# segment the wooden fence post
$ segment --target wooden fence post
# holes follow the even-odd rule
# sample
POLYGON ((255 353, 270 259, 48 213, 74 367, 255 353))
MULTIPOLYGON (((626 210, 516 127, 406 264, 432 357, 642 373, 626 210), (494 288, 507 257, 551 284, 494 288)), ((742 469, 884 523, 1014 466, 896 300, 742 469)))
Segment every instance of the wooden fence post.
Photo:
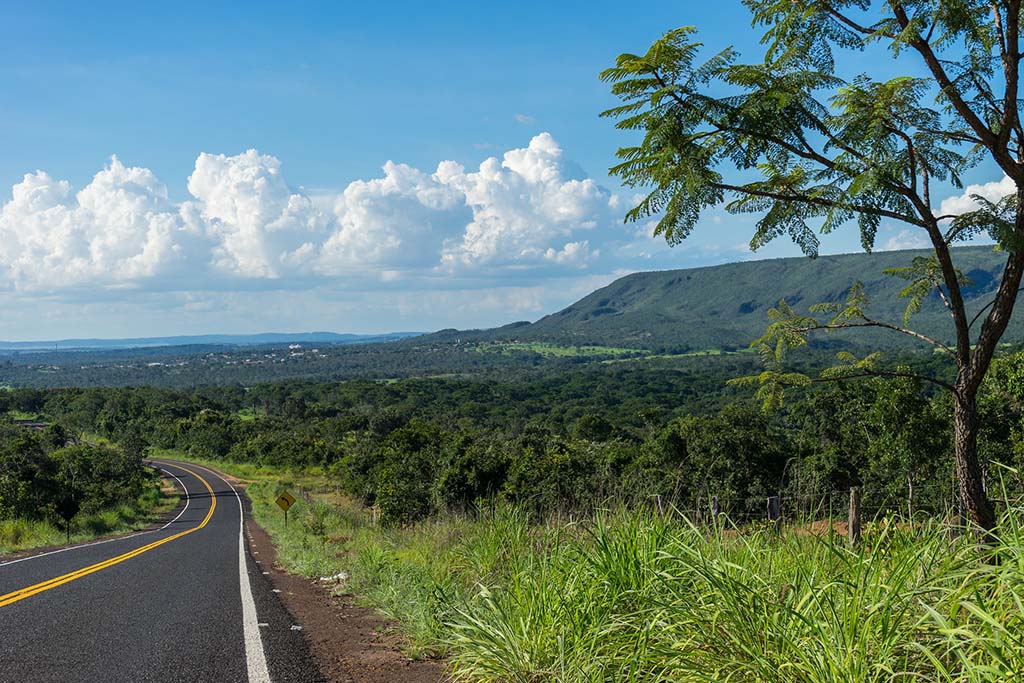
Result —
POLYGON ((770 496, 767 501, 767 509, 768 519, 774 526, 777 531, 781 527, 781 502, 779 496, 770 496))
POLYGON ((850 490, 850 495, 848 519, 848 538, 850 547, 855 547, 860 543, 861 535, 860 489, 853 486, 850 490))
POLYGON ((711 514, 714 522, 717 524, 718 519, 720 512, 719 503, 717 495, 711 497, 711 514))

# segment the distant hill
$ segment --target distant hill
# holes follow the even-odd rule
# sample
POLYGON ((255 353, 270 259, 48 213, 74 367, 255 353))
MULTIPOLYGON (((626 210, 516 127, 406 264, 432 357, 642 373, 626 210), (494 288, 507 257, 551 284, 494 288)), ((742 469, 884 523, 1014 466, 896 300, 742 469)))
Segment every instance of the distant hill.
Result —
MULTIPOLYGON (((370 336, 317 333, 201 336, 111 340, 70 340, 32 344, 0 344, 0 386, 113 386, 142 385, 188 387, 207 384, 253 384, 290 380, 338 380, 449 376, 504 378, 582 368, 588 364, 613 368, 640 358, 673 371, 698 372, 713 366, 732 376, 751 373, 757 367, 756 358, 747 354, 700 354, 691 352, 743 349, 765 331, 768 309, 784 297, 800 311, 817 302, 843 300, 852 282, 861 280, 874 304, 868 309, 876 319, 899 322, 906 304, 896 296, 904 281, 881 274, 885 268, 904 265, 925 251, 892 252, 755 261, 684 270, 638 273, 624 277, 561 310, 534 322, 520 322, 489 330, 446 330, 426 335, 399 334, 370 336), (302 349, 288 349, 295 342, 302 349)), ((991 300, 1003 268, 1003 258, 986 246, 957 249, 957 262, 974 283, 964 291, 972 313, 991 300)), ((906 350, 910 340, 884 331, 858 330, 817 339, 818 352, 800 357, 827 359, 838 345, 906 350)), ((912 322, 912 327, 948 341, 951 321, 935 295, 912 322)), ((1015 316, 1004 342, 1024 342, 1024 313, 1015 316)))
MULTIPOLYGON (((545 342, 563 345, 594 345, 678 352, 692 350, 744 347, 763 333, 767 323, 767 310, 783 298, 803 312, 813 303, 844 300, 851 283, 862 281, 872 302, 869 312, 877 319, 900 323, 907 302, 896 295, 906 282, 882 273, 887 268, 908 265, 914 256, 930 254, 926 251, 899 251, 895 252, 762 260, 690 269, 636 273, 620 279, 556 313, 544 317, 533 323, 516 323, 491 330, 467 331, 446 330, 427 338, 491 341, 511 340, 545 342)), ((958 265, 974 283, 964 291, 971 313, 988 303, 998 284, 1005 258, 990 247, 963 247, 955 250, 958 265)), ((912 320, 912 327, 947 340, 951 335, 950 319, 936 294, 912 320)), ((876 331, 856 331, 837 335, 833 338, 896 346, 903 343, 901 335, 876 331)), ((1004 341, 1024 340, 1024 313, 1016 315, 1004 341)))
POLYGON ((66 350, 85 349, 128 349, 169 346, 251 346, 299 343, 334 344, 346 344, 394 341, 420 335, 414 332, 402 332, 374 335, 340 334, 329 332, 304 332, 300 333, 266 333, 247 335, 199 335, 117 339, 69 339, 48 341, 0 342, 0 351, 66 350))

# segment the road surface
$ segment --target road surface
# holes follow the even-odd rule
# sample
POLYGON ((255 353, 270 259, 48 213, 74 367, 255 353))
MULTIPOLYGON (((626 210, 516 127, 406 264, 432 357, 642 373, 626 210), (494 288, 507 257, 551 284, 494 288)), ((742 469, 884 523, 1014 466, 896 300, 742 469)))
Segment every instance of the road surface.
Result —
POLYGON ((281 605, 261 567, 248 552, 243 521, 248 501, 216 473, 193 464, 154 461, 154 465, 176 478, 185 495, 173 519, 162 528, 127 537, 53 551, 6 562, 0 557, 0 683, 62 682, 273 683, 322 680, 298 627, 281 605))

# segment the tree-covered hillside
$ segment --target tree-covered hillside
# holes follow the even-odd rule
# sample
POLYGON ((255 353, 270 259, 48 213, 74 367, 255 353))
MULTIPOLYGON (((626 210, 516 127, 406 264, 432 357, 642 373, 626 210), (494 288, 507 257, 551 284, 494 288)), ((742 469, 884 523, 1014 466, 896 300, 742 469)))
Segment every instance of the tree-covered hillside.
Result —
MULTIPOLYGON (((878 253, 762 260, 691 269, 635 273, 620 279, 577 302, 530 325, 520 324, 477 333, 473 337, 538 341, 571 345, 589 344, 643 349, 679 351, 744 347, 765 332, 767 310, 783 298, 803 312, 813 303, 843 301, 853 281, 862 281, 870 300, 873 317, 898 324, 908 303, 896 295, 908 283, 883 271, 909 265, 915 256, 928 256, 928 251, 899 251, 878 253)), ((956 249, 963 273, 974 283, 964 291, 972 315, 988 303, 998 283, 1005 257, 986 246, 956 249)), ((915 329, 947 341, 953 335, 949 317, 936 293, 932 293, 915 319, 915 329)), ((874 345, 904 344, 898 335, 876 334, 869 341, 874 345)), ((1024 331, 1024 321, 1017 319, 1003 341, 1019 341, 1024 331)), ((870 332, 845 332, 843 341, 865 341, 870 332)))

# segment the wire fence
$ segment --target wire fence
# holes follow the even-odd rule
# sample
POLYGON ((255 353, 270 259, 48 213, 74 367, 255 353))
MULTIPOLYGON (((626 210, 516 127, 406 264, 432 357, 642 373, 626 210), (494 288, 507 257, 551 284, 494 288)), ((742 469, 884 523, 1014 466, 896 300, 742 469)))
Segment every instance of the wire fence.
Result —
MULTIPOLYGON (((647 503, 656 514, 678 517, 698 526, 713 528, 740 528, 767 524, 782 528, 804 529, 816 533, 836 533, 848 537, 856 543, 864 526, 887 520, 900 524, 910 524, 927 519, 944 524, 954 534, 965 533, 969 525, 964 509, 954 494, 938 503, 918 506, 912 498, 880 494, 858 487, 852 488, 813 494, 789 494, 769 496, 740 497, 700 496, 683 504, 659 495, 648 496, 647 503)), ((342 487, 335 485, 314 486, 311 490, 299 484, 292 489, 308 504, 324 503, 324 495, 340 498, 347 497, 342 487)), ((546 524, 558 524, 586 518, 588 510, 566 508, 544 515, 546 524)), ((348 513, 361 514, 365 522, 376 526, 380 516, 379 508, 371 506, 348 513)), ((990 499, 1000 512, 1008 507, 1024 505, 1024 498, 993 498, 990 499)), ((331 502, 329 507, 336 508, 338 504, 331 502)))
MULTIPOLYGON (((842 519, 847 519, 849 512, 851 496, 854 488, 812 495, 780 495, 738 498, 702 496, 688 504, 677 506, 657 496, 652 496, 652 504, 662 513, 669 511, 683 516, 697 523, 708 522, 716 518, 724 517, 736 523, 750 523, 764 520, 803 523, 842 519)), ((947 517, 956 509, 949 504, 940 511, 930 508, 915 509, 907 500, 873 498, 861 489, 857 489, 860 494, 860 512, 863 519, 871 520, 894 516, 912 517, 924 514, 931 516, 947 517)))
MULTIPOLYGON (((937 504, 916 507, 914 499, 874 494, 857 486, 849 489, 809 495, 787 495, 744 498, 722 498, 712 495, 700 497, 689 506, 676 506, 659 496, 651 496, 650 505, 660 514, 680 516, 699 526, 714 528, 740 528, 764 524, 823 533, 835 533, 849 536, 851 544, 859 541, 862 529, 871 524, 885 521, 907 526, 926 520, 943 525, 954 535, 965 533, 971 528, 964 508, 954 494, 937 504)), ((989 497, 999 513, 1010 507, 1020 508, 1024 503, 1024 497, 989 497)))

